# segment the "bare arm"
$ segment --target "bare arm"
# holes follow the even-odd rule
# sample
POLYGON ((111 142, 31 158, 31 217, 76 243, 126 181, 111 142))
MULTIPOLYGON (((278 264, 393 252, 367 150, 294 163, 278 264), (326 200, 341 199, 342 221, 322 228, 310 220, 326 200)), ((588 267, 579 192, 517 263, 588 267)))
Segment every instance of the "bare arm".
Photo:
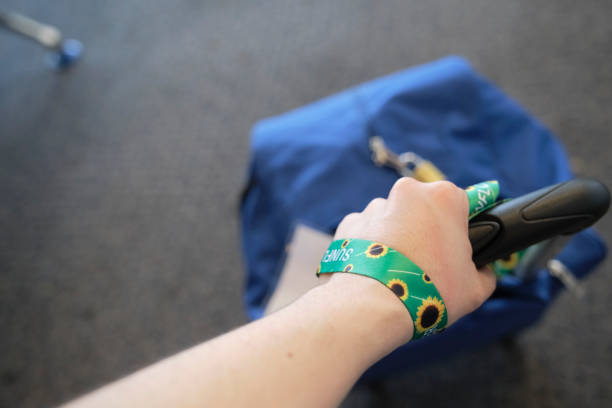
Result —
MULTIPOLYGON (((297 301, 279 312, 169 358, 73 402, 70 407, 107 407, 162 406, 185 407, 218 406, 337 406, 362 373, 371 365, 411 338, 413 327, 411 317, 399 299, 383 285, 369 278, 350 274, 335 274, 327 283, 310 291, 297 301)), ((446 302, 450 323, 477 307, 491 294, 496 282, 489 270, 477 271, 471 261, 471 249, 467 236, 467 202, 464 192, 449 183, 424 184, 402 178, 392 189, 388 198, 373 200, 364 211, 347 216, 338 229, 336 236, 370 239, 380 241, 402 252, 428 272, 446 302)))

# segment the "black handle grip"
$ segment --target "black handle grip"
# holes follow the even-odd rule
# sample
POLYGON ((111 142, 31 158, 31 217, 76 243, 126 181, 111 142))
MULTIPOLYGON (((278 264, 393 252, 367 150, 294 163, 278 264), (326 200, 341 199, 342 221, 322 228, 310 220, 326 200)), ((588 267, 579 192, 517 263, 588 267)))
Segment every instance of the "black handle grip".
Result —
POLYGON ((610 194, 607 188, 598 181, 590 179, 576 179, 547 187, 500 204, 474 217, 469 224, 469 237, 473 250, 473 260, 478 268, 493 261, 507 256, 538 242, 560 235, 573 234, 593 224, 607 212, 610 204, 610 194))

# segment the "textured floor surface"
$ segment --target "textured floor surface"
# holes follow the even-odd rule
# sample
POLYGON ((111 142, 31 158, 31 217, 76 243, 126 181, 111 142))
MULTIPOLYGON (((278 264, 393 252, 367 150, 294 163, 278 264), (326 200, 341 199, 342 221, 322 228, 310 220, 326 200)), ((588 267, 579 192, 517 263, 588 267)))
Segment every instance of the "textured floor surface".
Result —
MULTIPOLYGON (((248 128, 259 118, 285 111, 362 81, 449 54, 461 54, 551 128, 567 146, 576 170, 612 185, 612 24, 612 7, 608 0, 536 2, 526 0, 498 2, 485 0, 377 1, 353 0, 298 2, 276 0, 250 1, 108 1, 100 2, 8 0, 3 5, 62 27, 66 35, 80 38, 87 48, 83 61, 69 73, 56 74, 43 67, 41 50, 25 40, 0 32, 0 357, 0 407, 35 407, 53 405, 246 321, 240 299, 243 281, 236 207, 248 156, 248 128)), ((356 388, 345 401, 344 407, 390 406, 559 407, 612 405, 612 264, 608 262, 586 280, 587 296, 582 302, 562 294, 539 325, 523 333, 513 349, 495 345, 393 379, 375 388, 356 388)), ((606 240, 612 243, 612 217, 608 216, 598 225, 606 240)))

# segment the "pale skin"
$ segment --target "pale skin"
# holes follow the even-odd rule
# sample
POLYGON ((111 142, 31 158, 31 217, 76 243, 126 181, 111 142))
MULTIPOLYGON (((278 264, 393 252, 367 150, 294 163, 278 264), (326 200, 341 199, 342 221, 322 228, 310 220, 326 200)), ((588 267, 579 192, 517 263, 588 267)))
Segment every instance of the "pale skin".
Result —
MULTIPOLYGON (((334 275, 324 284, 308 292, 292 304, 271 315, 161 361, 70 403, 65 407, 192 407, 215 406, 250 407, 256 406, 331 407, 339 405, 361 374, 374 363, 411 339, 413 332, 413 323, 410 315, 395 294, 379 282, 363 276, 341 273, 334 275)), ((361 238, 383 243, 401 252, 427 272, 445 301, 450 324, 474 310, 491 295, 495 287, 495 277, 489 269, 476 270, 471 258, 472 251, 468 238, 468 203, 465 192, 449 182, 423 183, 404 177, 394 185, 387 198, 375 198, 362 212, 349 214, 339 225, 335 238, 361 238)))

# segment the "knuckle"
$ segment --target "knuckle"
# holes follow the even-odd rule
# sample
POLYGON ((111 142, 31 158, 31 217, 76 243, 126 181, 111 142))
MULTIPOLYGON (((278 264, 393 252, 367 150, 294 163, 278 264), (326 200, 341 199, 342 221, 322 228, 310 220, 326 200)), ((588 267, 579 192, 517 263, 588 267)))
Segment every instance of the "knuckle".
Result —
POLYGON ((359 224, 359 217, 360 213, 349 213, 341 220, 337 227, 334 235, 337 237, 339 236, 343 236, 348 233, 355 228, 355 226, 359 224))
POLYGON ((367 206, 374 206, 384 204, 386 200, 380 197, 377 197, 370 201, 369 205, 367 206))
POLYGON ((392 191, 403 192, 407 191, 413 188, 419 182, 413 178, 409 177, 402 177, 395 182, 392 188, 392 191))
POLYGON ((360 213, 356 212, 352 212, 352 213, 347 214, 342 220, 340 224, 348 224, 355 221, 359 217, 360 213))
POLYGON ((370 214, 375 213, 380 209, 384 207, 385 203, 386 200, 381 198, 376 198, 372 200, 371 200, 363 211, 364 214, 370 214))
POLYGON ((444 180, 442 181, 438 181, 431 183, 431 187, 432 187, 434 191, 441 193, 449 193, 453 192, 457 188, 453 183, 449 181, 444 180))
POLYGON ((436 199, 441 200, 447 202, 454 202, 458 199, 460 194, 464 195, 463 191, 451 182, 447 181, 439 181, 437 182, 431 183, 432 193, 436 199))

